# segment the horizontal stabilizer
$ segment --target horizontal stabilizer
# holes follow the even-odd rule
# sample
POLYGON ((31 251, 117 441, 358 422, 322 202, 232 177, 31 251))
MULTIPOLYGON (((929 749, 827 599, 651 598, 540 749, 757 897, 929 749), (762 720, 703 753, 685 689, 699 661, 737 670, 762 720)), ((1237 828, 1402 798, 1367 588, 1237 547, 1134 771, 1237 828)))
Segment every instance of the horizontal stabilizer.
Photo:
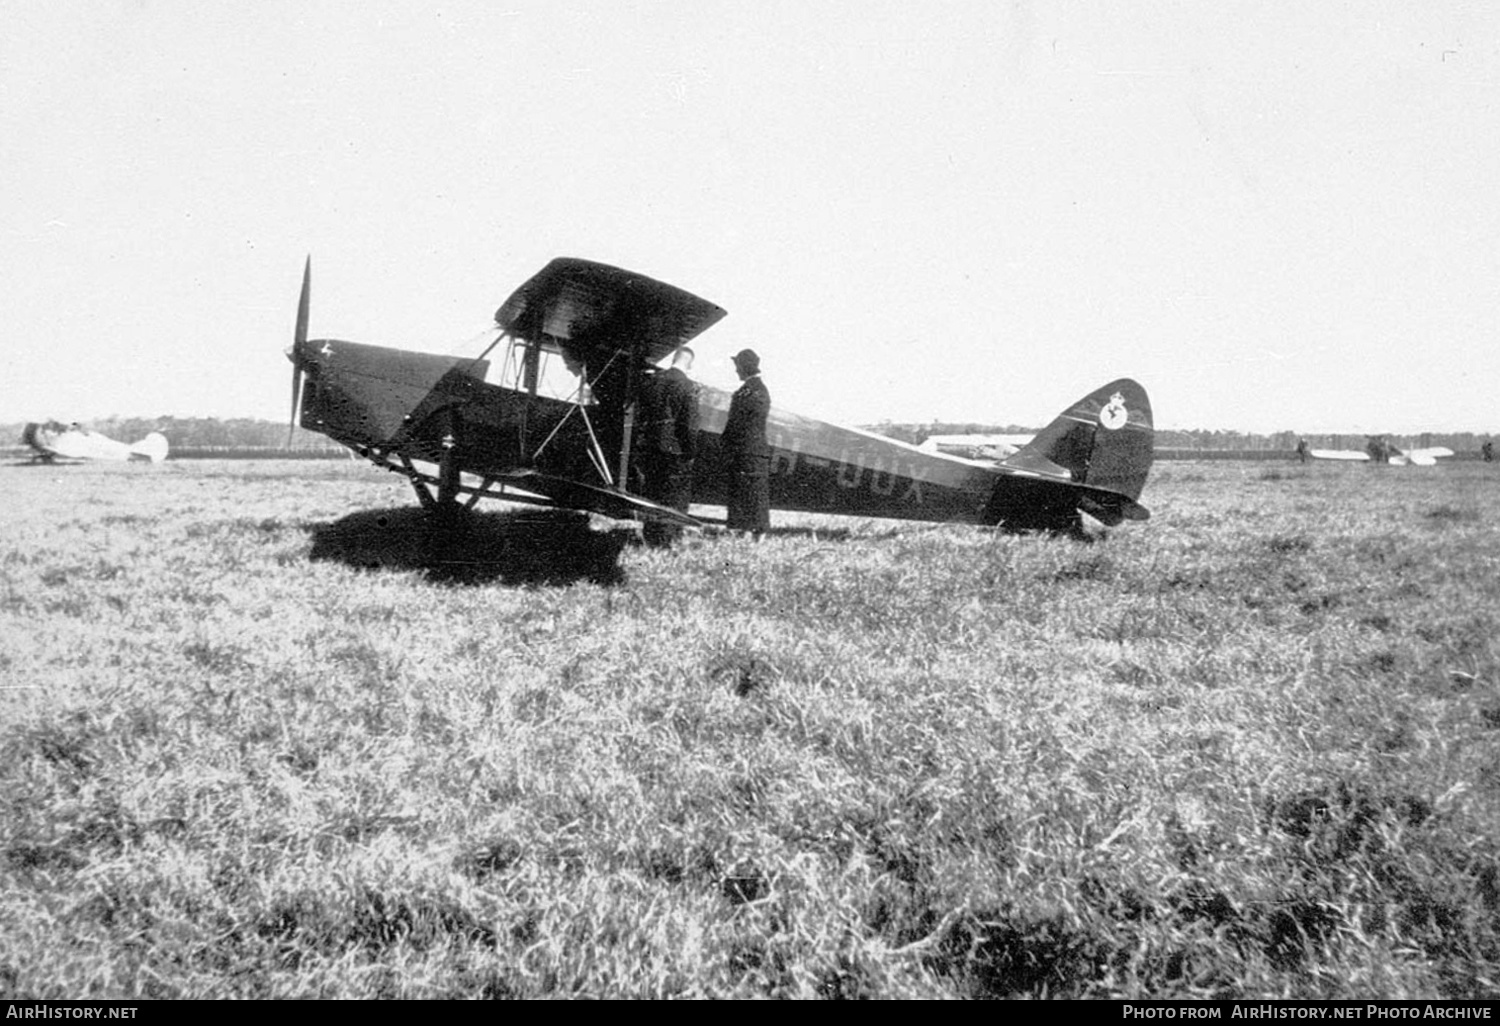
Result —
POLYGON ((1048 459, 1040 453, 1024 449, 1000 461, 1000 466, 1019 475, 1039 477, 1070 483, 1074 481, 1072 472, 1048 459))

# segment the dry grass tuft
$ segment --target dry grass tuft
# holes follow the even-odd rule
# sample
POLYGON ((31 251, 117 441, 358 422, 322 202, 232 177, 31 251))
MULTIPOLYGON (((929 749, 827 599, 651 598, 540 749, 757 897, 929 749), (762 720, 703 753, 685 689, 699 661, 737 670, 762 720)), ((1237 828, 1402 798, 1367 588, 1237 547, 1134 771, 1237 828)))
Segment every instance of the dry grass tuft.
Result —
POLYGON ((765 541, 695 535, 670 552, 633 545, 632 534, 565 513, 478 512, 444 535, 411 508, 393 507, 393 478, 344 463, 182 464, 10 472, 11 527, 0 554, 0 997, 55 997, 1497 997, 1500 936, 1500 538, 1488 520, 1500 482, 1480 463, 1380 474, 1361 467, 1164 466, 1147 497, 1157 516, 1092 545, 953 527, 784 516, 765 541))

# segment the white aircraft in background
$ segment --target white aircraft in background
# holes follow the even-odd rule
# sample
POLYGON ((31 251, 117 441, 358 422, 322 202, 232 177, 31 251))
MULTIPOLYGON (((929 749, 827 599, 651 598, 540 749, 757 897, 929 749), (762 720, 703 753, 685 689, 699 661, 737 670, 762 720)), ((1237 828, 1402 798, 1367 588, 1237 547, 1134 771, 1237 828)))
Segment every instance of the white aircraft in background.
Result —
POLYGON ((977 434, 958 434, 954 435, 930 435, 918 447, 921 451, 945 454, 973 460, 990 461, 1000 461, 1014 454, 1032 441, 1035 435, 977 434))
POLYGON ((1398 466, 1412 465, 1419 466, 1435 466, 1438 459, 1455 455, 1451 449, 1443 446, 1404 450, 1386 441, 1383 436, 1370 436, 1365 450, 1344 450, 1310 449, 1307 454, 1316 459, 1354 461, 1373 461, 1398 466))
POLYGON ((153 432, 134 444, 123 443, 74 424, 67 427, 54 423, 43 424, 27 423, 23 431, 22 441, 33 449, 32 462, 53 463, 60 459, 71 460, 149 461, 157 464, 167 457, 169 447, 167 438, 159 432, 153 432))

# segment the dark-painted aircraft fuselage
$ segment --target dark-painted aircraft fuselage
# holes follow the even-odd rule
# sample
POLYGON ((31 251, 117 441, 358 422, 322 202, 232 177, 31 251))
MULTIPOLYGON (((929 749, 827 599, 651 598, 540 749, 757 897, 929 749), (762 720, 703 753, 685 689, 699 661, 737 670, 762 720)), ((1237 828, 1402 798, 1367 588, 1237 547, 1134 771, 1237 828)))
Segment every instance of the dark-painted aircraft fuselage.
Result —
MULTIPOLYGON (((557 260, 515 293, 496 316, 510 342, 500 382, 492 382, 490 360, 435 355, 333 339, 306 338, 307 277, 294 345, 294 414, 301 423, 410 478, 424 504, 436 507, 488 497, 537 501, 619 517, 699 522, 642 497, 632 487, 632 403, 607 408, 581 390, 572 401, 548 397, 535 388, 541 362, 561 357, 586 380, 601 381, 594 369, 620 365, 636 368, 630 398, 645 388, 652 363, 724 315, 717 307, 651 279, 587 261, 557 260)), ((1138 383, 1122 378, 1097 389, 1068 408, 1026 446, 1001 462, 978 462, 926 451, 858 429, 837 426, 773 406, 767 424, 772 508, 856 516, 1052 528, 1075 526, 1082 511, 1110 525, 1148 515, 1137 502, 1153 457, 1150 401, 1138 383)), ((718 445, 732 397, 726 391, 699 386, 700 429, 692 495, 695 503, 723 506, 728 494, 728 464, 718 445)))

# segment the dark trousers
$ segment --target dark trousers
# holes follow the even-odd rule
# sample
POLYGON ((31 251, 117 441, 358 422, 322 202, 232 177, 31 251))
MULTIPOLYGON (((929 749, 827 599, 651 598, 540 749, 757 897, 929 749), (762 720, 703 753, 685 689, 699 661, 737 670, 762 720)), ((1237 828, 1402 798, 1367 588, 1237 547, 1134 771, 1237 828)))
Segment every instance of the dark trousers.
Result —
MULTIPOLYGON (((691 503, 693 484, 693 460, 669 454, 662 454, 650 458, 646 466, 645 497, 664 506, 686 513, 691 503)), ((650 545, 669 545, 681 537, 682 527, 673 523, 649 521, 643 525, 643 539, 650 545)))
POLYGON ((736 462, 731 468, 727 509, 727 526, 730 530, 745 531, 761 534, 769 530, 769 458, 760 458, 736 462))

